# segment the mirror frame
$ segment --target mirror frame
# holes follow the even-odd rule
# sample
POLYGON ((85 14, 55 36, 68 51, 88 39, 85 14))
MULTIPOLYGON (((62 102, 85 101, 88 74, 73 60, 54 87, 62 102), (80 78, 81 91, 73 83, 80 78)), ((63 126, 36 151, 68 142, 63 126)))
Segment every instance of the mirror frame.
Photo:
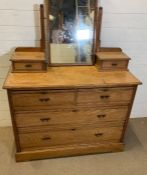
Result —
POLYGON ((49 1, 51 0, 44 0, 44 25, 45 43, 45 53, 46 61, 49 67, 62 66, 91 66, 95 64, 95 53, 99 50, 100 46, 100 32, 101 28, 102 14, 102 8, 99 8, 98 5, 98 0, 94 0, 94 5, 95 3, 94 10, 94 19, 93 30, 94 28, 93 37, 92 55, 91 58, 92 62, 91 64, 87 63, 53 63, 51 62, 50 47, 50 29, 49 12, 50 5, 49 1))

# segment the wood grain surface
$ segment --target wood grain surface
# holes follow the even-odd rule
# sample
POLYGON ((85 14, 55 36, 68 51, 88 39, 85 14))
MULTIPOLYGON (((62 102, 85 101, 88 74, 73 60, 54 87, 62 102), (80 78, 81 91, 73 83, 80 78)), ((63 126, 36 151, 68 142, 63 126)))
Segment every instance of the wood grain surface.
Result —
POLYGON ((50 67, 46 73, 16 73, 9 73, 5 82, 3 88, 8 89, 48 89, 52 88, 56 89, 61 88, 85 87, 99 87, 120 86, 128 86, 141 84, 142 83, 129 72, 127 71, 123 71, 111 72, 113 71, 105 72, 98 72, 97 68, 94 66, 83 66, 85 67, 77 66, 73 67, 69 66, 71 67, 50 67))

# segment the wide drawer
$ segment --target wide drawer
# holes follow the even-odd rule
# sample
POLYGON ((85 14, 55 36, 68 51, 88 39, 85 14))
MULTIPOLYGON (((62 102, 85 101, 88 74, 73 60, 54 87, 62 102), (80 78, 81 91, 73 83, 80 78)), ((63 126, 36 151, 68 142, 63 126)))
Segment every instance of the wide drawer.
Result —
POLYGON ((102 142, 106 141, 119 142, 121 138, 122 130, 124 128, 120 127, 111 127, 109 128, 90 128, 76 129, 57 131, 51 131, 45 132, 33 133, 19 134, 19 137, 21 149, 22 151, 32 149, 40 149, 45 147, 60 146, 70 145, 77 144, 85 144, 102 142))
POLYGON ((84 105, 92 103, 93 106, 101 105, 105 105, 116 104, 126 104, 131 103, 132 97, 133 97, 134 89, 133 87, 123 87, 119 88, 105 88, 93 89, 85 90, 87 89, 79 90, 78 93, 78 101, 77 101, 79 105, 85 104, 84 105))
POLYGON ((99 125, 107 125, 109 126, 111 122, 113 122, 117 124, 119 124, 126 120, 127 115, 128 111, 128 107, 126 106, 122 107, 114 108, 103 108, 99 109, 93 108, 91 109, 83 108, 72 110, 53 111, 49 111, 29 112, 19 112, 15 114, 16 124, 17 122, 17 127, 24 127, 39 126, 52 125, 71 124, 76 124, 93 123, 99 125))
POLYGON ((12 100, 13 106, 15 110, 36 110, 47 109, 60 108, 64 108, 73 106, 75 103, 75 92, 73 91, 65 91, 59 90, 57 91, 17 91, 12 93, 12 100))

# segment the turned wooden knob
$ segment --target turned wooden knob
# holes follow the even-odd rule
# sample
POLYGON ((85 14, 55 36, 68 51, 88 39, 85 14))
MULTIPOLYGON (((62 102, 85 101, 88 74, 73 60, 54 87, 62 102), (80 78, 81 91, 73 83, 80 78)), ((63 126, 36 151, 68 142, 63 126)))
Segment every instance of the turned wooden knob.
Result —
POLYGON ((99 97, 102 99, 107 99, 111 96, 107 95, 103 95, 99 97))
POLYGON ((96 133, 95 135, 96 137, 100 137, 104 134, 102 133, 96 133))
POLYGON ((40 120, 43 122, 47 122, 52 119, 49 118, 41 118, 40 120))
POLYGON ((50 101, 50 98, 40 98, 39 101, 43 102, 47 102, 50 101))
POLYGON ((79 110, 76 109, 72 110, 72 112, 79 112, 77 111, 79 110))
POLYGON ((25 67, 27 68, 31 68, 33 66, 30 64, 26 64, 25 67))
POLYGON ((76 131, 76 128, 72 128, 71 131, 76 131))
POLYGON ((112 63, 112 67, 113 65, 114 67, 119 65, 116 63, 112 63))
POLYGON ((104 115, 97 115, 98 118, 105 118, 106 117, 105 113, 104 115))
POLYGON ((51 140, 51 138, 49 137, 43 137, 42 140, 44 141, 51 140))

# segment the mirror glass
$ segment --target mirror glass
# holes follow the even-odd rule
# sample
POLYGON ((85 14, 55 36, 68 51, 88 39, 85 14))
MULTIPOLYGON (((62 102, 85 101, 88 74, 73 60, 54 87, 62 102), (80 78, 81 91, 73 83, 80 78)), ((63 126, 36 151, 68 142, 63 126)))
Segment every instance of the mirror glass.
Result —
POLYGON ((49 20, 50 52, 50 60, 52 64, 92 64, 93 39, 94 31, 94 19, 95 1, 93 0, 49 0, 49 20))

